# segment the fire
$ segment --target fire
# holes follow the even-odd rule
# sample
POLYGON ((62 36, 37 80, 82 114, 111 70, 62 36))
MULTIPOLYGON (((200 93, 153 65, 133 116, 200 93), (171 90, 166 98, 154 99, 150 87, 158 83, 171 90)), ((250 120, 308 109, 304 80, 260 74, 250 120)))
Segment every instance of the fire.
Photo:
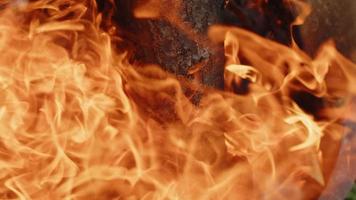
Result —
MULTIPOLYGON (((317 199, 320 195, 335 192, 338 188, 332 186, 343 183, 344 179, 333 181, 332 173, 337 173, 337 161, 346 158, 350 163, 341 170, 349 170, 351 178, 355 174, 350 165, 356 153, 344 151, 356 143, 349 125, 355 121, 356 65, 338 53, 331 42, 325 44, 313 60, 296 47, 287 47, 238 28, 219 26, 210 27, 209 36, 214 43, 224 42, 226 59, 225 72, 225 92, 203 86, 194 81, 181 80, 155 66, 137 66, 128 61, 129 49, 123 52, 116 49, 111 41, 123 39, 101 30, 102 17, 96 10, 96 4, 91 1, 58 0, 14 1, 2 0, 0 20, 0 170, 0 199, 7 199, 274 199, 317 199), (322 99, 322 109, 314 115, 305 111, 298 100, 296 94, 308 94, 322 99), (234 86, 247 79, 250 83, 248 95, 233 94, 234 86), (187 89, 201 95, 199 103, 192 103, 192 97, 186 94, 187 89), (343 146, 345 139, 351 140, 343 146)), ((137 16, 161 16, 155 11, 144 10, 144 6, 135 11, 137 16)))

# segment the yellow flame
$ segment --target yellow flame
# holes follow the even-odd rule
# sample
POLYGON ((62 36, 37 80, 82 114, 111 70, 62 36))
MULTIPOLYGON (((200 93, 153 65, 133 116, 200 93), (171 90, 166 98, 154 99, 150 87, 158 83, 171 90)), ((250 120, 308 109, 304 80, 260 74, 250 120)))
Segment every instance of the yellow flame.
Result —
POLYGON ((0 199, 274 199, 312 199, 319 195, 330 176, 329 169, 333 162, 323 160, 336 153, 328 150, 328 146, 338 146, 343 139, 345 130, 340 121, 355 119, 349 110, 355 93, 356 66, 338 53, 330 42, 324 45, 315 59, 309 58, 298 50, 278 44, 241 29, 229 27, 217 26, 211 28, 209 35, 213 41, 225 43, 226 68, 225 81, 228 87, 241 79, 249 79, 251 82, 248 95, 238 95, 228 91, 218 91, 202 87, 198 88, 202 97, 199 105, 193 104, 185 94, 184 90, 196 87, 193 83, 181 81, 155 66, 138 67, 129 63, 127 53, 118 53, 113 49, 110 36, 100 29, 101 16, 96 11, 95 3, 91 1, 53 0, 40 0, 6 5, 0 16, 0 185, 0 199), (304 112, 290 96, 295 91, 305 91, 323 99, 343 98, 344 104, 326 107, 322 112, 324 118, 317 119, 304 112), (245 64, 238 58, 244 55, 245 64))

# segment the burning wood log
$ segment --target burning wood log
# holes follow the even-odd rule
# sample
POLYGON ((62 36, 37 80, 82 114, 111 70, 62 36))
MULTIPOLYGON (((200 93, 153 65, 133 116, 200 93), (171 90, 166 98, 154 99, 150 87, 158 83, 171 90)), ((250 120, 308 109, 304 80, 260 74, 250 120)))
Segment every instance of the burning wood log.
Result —
MULTIPOLYGON (((114 11, 113 17, 114 23, 118 24, 121 31, 119 35, 131 43, 134 47, 134 55, 131 60, 139 61, 143 63, 151 63, 160 65, 168 71, 178 75, 192 78, 194 73, 200 80, 204 84, 219 88, 223 88, 223 68, 224 62, 221 47, 208 45, 206 34, 207 28, 211 25, 219 22, 220 17, 219 13, 223 4, 223 0, 213 2, 201 0, 189 0, 183 1, 179 10, 179 22, 176 23, 166 18, 158 19, 145 19, 135 18, 133 12, 139 1, 115 0, 115 6, 122 12, 114 11), (183 25, 192 29, 187 32, 187 29, 182 30, 183 25), (200 68, 192 72, 192 66, 200 68)), ((164 5, 167 9, 162 12, 177 12, 172 9, 174 2, 166 1, 164 5)), ((105 3, 101 5, 104 10, 105 3)))

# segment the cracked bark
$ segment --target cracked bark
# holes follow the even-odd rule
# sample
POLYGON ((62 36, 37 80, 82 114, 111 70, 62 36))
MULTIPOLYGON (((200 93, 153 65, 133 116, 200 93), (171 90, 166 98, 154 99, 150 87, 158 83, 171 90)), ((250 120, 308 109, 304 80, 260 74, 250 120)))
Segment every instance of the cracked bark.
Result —
MULTIPOLYGON (((112 16, 119 27, 119 35, 124 38, 128 45, 133 46, 134 52, 131 60, 136 62, 157 64, 166 70, 179 76, 183 76, 189 79, 193 76, 189 74, 189 70, 194 66, 200 63, 202 67, 198 74, 201 79, 202 84, 217 88, 223 88, 223 73, 224 57, 222 45, 218 46, 207 45, 208 38, 205 33, 210 25, 219 22, 220 13, 225 0, 207 1, 209 0, 184 0, 179 15, 184 25, 190 26, 193 33, 202 36, 199 41, 195 40, 188 36, 189 34, 163 18, 161 19, 138 19, 134 17, 132 11, 138 1, 116 0, 115 2, 117 10, 112 16)), ((108 6, 103 3, 99 3, 99 8, 106 11, 108 6)))

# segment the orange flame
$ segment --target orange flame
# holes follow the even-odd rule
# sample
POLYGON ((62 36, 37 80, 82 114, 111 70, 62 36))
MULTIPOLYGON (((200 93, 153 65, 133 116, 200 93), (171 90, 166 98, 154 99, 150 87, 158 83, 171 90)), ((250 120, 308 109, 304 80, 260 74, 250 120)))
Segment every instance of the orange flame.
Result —
MULTIPOLYGON (((316 58, 312 59, 297 49, 290 48, 262 38, 244 30, 230 27, 217 26, 210 28, 209 35, 214 42, 224 42, 227 61, 225 69, 226 91, 218 91, 182 81, 154 66, 139 68, 129 64, 126 53, 118 53, 111 45, 112 38, 100 29, 101 17, 96 11, 95 3, 89 1, 59 0, 40 0, 11 3, 4 1, 6 8, 1 11, 0 22, 0 84, 1 88, 0 99, 0 199, 7 199, 274 199, 315 199, 320 195, 330 179, 341 142, 352 133, 343 122, 356 120, 353 114, 354 105, 356 66, 337 52, 331 43, 326 43, 320 50, 316 58), (293 92, 307 92, 323 99, 326 105, 318 119, 307 113, 291 97, 293 92), (243 79, 251 80, 249 95, 237 95, 231 92, 233 85, 243 79), (183 91, 189 87, 198 89, 203 96, 199 105, 193 105, 183 91), (239 57, 245 58, 243 64, 239 57)), ((159 16, 147 11, 147 16, 159 16)))

